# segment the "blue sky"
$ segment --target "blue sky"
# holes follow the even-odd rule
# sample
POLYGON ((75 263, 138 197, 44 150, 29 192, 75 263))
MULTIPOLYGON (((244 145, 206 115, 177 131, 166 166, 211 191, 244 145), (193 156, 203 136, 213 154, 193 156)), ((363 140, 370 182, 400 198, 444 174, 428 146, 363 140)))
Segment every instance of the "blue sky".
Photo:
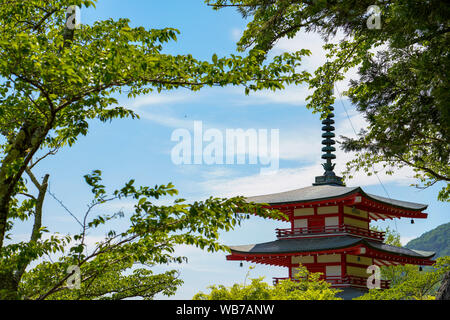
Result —
MULTIPOLYGON (((37 174, 51 173, 50 190, 58 196, 70 210, 81 216, 90 200, 90 191, 83 182, 82 176, 96 169, 103 170, 104 184, 113 190, 134 177, 137 185, 152 185, 173 182, 184 198, 192 200, 210 196, 253 195, 284 191, 311 185, 315 176, 322 174, 320 155, 320 119, 304 107, 308 90, 303 87, 290 87, 279 93, 260 92, 245 96, 243 88, 228 87, 224 88, 208 88, 195 94, 183 89, 131 99, 119 97, 120 102, 140 114, 141 120, 123 119, 104 124, 92 121, 88 136, 82 138, 71 148, 66 148, 37 168, 37 174), (202 121, 205 128, 228 129, 280 129, 280 168, 276 174, 269 176, 260 175, 260 165, 174 165, 170 153, 176 143, 171 140, 172 131, 181 128, 192 129, 193 121, 202 121)), ((234 9, 214 11, 200 0, 127 0, 99 0, 95 9, 81 10, 81 22, 89 24, 97 20, 125 17, 131 20, 131 25, 152 28, 173 27, 180 30, 178 41, 168 44, 163 51, 174 54, 190 54, 199 59, 210 60, 214 52, 220 56, 236 53, 235 44, 246 23, 234 9)), ((435 200, 440 184, 421 191, 409 186, 413 172, 408 168, 397 171, 394 176, 379 175, 390 198, 429 204, 429 218, 412 224, 407 220, 392 221, 378 224, 399 230, 403 243, 449 221, 448 206, 435 200)), ((185 283, 172 298, 188 299, 211 284, 230 284, 244 281, 248 265, 241 269, 238 262, 226 262, 224 253, 209 254, 194 248, 182 247, 177 251, 190 259, 187 264, 177 266, 185 283)), ((286 227, 286 224, 253 217, 236 230, 220 235, 224 243, 232 245, 270 241, 275 239, 275 227, 286 227)), ((321 39, 316 35, 299 34, 295 39, 278 41, 273 54, 305 48, 312 49, 313 55, 305 61, 304 68, 310 71, 325 61, 321 39)), ((76 232, 77 225, 58 203, 47 197, 45 223, 51 232, 76 232)), ((347 101, 338 99, 335 107, 337 134, 354 135, 350 122, 358 129, 365 126, 364 120, 347 101), (350 121, 342 105, 348 110, 350 121)), ((362 186, 365 191, 382 196, 387 196, 377 178, 360 174, 346 184, 350 186, 362 186)), ((270 283, 272 277, 288 275, 286 269, 256 265, 250 277, 265 276, 270 283)), ((132 209, 132 202, 112 203, 102 210, 132 209)), ((346 161, 353 156, 338 151, 337 171, 342 170, 346 161)), ((341 93, 346 87, 346 81, 337 84, 341 93)), ((92 241, 101 238, 102 234, 90 234, 92 241)), ((22 226, 17 232, 28 233, 28 226, 22 226)), ((157 269, 163 270, 173 266, 165 266, 157 269)), ((356 76, 353 70, 348 77, 356 76)))

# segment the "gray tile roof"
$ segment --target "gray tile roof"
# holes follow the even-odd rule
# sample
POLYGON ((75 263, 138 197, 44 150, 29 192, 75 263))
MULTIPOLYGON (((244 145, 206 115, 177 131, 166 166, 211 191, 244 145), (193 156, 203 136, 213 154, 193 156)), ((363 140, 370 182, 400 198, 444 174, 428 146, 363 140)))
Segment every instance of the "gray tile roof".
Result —
POLYGON ((374 200, 385 203, 390 204, 394 206, 408 209, 413 210, 421 210, 419 211, 425 210, 428 206, 429 205, 411 202, 392 199, 387 198, 375 195, 369 194, 366 193, 366 195, 374 200))
POLYGON ((254 254, 270 254, 295 253, 317 251, 332 249, 341 249, 354 246, 358 244, 364 244, 377 250, 400 255, 417 258, 430 258, 434 256, 434 252, 421 251, 405 248, 393 246, 374 241, 351 236, 336 236, 334 237, 306 238, 300 239, 288 239, 250 245, 234 246, 229 246, 230 250, 235 253, 254 254))
POLYGON ((293 190, 285 192, 249 197, 245 198, 248 202, 263 203, 267 203, 271 205, 307 202, 337 198, 359 192, 366 197, 375 201, 401 208, 411 210, 416 210, 421 211, 426 209, 428 205, 416 203, 391 199, 365 193, 360 187, 349 187, 325 185, 321 185, 319 186, 312 186, 293 190))
POLYGON ((436 252, 418 250, 410 249, 402 247, 398 247, 378 242, 368 241, 370 246, 381 251, 383 251, 402 255, 414 257, 425 258, 430 258, 434 256, 436 252))

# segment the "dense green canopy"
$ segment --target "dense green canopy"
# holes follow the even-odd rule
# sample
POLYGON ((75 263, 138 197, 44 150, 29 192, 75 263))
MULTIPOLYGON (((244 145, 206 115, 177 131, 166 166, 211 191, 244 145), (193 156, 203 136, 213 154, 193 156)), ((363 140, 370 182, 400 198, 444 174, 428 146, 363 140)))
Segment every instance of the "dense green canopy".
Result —
MULTIPOLYGON (((46 229, 42 225, 43 205, 47 190, 49 175, 40 180, 34 176, 33 170, 38 163, 66 145, 72 146, 79 136, 87 134, 89 120, 96 119, 104 122, 123 117, 138 117, 134 112, 119 104, 115 97, 126 93, 130 98, 151 92, 184 88, 195 91, 212 86, 241 85, 247 90, 281 89, 287 84, 299 84, 309 76, 298 69, 301 58, 307 51, 277 56, 272 61, 262 63, 262 52, 255 51, 245 56, 232 55, 220 58, 213 54, 211 61, 200 61, 189 54, 173 55, 162 53, 165 43, 176 40, 179 31, 171 28, 147 30, 143 27, 131 27, 128 19, 99 21, 73 29, 72 15, 67 13, 68 6, 91 7, 96 3, 90 0, 0 0, 0 258, 0 297, 17 298, 98 298, 102 297, 121 298, 138 295, 148 298, 161 291, 170 294, 179 283, 173 272, 154 277, 146 271, 138 271, 124 280, 121 273, 138 262, 152 265, 167 260, 175 244, 192 244, 214 250, 225 249, 216 242, 219 230, 231 228, 239 221, 236 208, 247 205, 240 199, 227 200, 213 199, 189 205, 181 204, 157 209, 144 197, 176 193, 172 185, 135 190, 130 187, 126 196, 133 196, 136 201, 137 216, 131 218, 128 232, 109 235, 114 239, 98 244, 95 255, 80 256, 86 249, 83 236, 88 228, 93 228, 110 220, 103 216, 93 220, 85 218, 80 224, 81 235, 61 239, 54 235, 44 240, 41 235, 46 229), (29 241, 4 245, 14 225, 30 218, 34 222, 29 241), (83 291, 68 292, 64 283, 68 276, 65 272, 70 263, 80 267, 87 277, 83 278, 83 291), (34 261, 51 252, 63 252, 70 242, 70 254, 63 256, 61 262, 42 264, 27 273, 26 268, 34 261), (150 237, 142 229, 149 223, 161 223, 159 232, 150 237), (142 291, 132 285, 143 281, 142 291), (165 250, 164 254, 156 250, 160 246, 165 250), (102 283, 102 277, 112 281, 102 283), (34 186, 38 194, 32 195, 34 186), (172 233, 187 232, 176 236, 172 233), (110 269, 103 270, 105 263, 110 269), (30 183, 24 182, 27 175, 30 183)), ((87 182, 94 187, 95 203, 105 203, 103 186, 98 186, 99 172, 87 178, 87 182)), ((112 198, 126 195, 118 191, 112 198)))

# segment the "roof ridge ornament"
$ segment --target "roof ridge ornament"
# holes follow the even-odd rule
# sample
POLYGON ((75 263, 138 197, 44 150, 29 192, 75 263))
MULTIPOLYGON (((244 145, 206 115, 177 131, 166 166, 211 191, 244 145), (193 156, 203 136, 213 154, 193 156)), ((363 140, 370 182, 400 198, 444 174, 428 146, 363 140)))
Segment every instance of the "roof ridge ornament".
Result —
MULTIPOLYGON (((332 138, 336 137, 334 133, 336 127, 332 126, 335 122, 333 118, 334 118, 334 107, 328 106, 326 109, 327 115, 326 119, 322 121, 323 126, 322 129, 323 133, 321 138, 326 138, 322 142, 323 147, 321 152, 324 152, 321 157, 323 159, 327 161, 321 165, 325 171, 323 175, 315 177, 315 183, 312 184, 315 186, 320 185, 324 185, 345 186, 342 177, 337 176, 334 172, 335 164, 332 164, 332 159, 336 159, 336 156, 333 152, 337 151, 333 146, 336 142, 332 138)), ((333 94, 334 89, 331 89, 331 94, 333 94)))

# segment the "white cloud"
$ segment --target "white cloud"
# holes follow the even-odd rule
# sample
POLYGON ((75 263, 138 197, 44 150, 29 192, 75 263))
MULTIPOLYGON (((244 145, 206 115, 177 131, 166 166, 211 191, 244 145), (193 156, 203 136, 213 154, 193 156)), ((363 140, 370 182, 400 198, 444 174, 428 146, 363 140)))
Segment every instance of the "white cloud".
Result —
POLYGON ((243 34, 243 30, 239 28, 232 28, 231 33, 231 39, 236 42, 240 40, 243 34))
POLYGON ((320 158, 321 150, 321 138, 320 131, 306 128, 299 132, 300 131, 287 130, 281 131, 280 144, 280 152, 279 150, 280 159, 289 160, 297 160, 305 162, 312 162, 320 158))
MULTIPOLYGON (((225 94, 227 98, 233 105, 240 106, 248 106, 275 103, 291 105, 305 105, 307 97, 314 92, 305 85, 301 86, 289 86, 282 90, 278 90, 274 92, 269 90, 264 90, 256 92, 251 92, 249 96, 244 96, 242 87, 221 88, 218 92, 213 89, 210 89, 201 93, 195 93, 183 91, 176 91, 169 93, 153 93, 134 99, 131 105, 132 110, 140 111, 146 107, 150 107, 172 105, 190 101, 195 97, 200 97, 215 96, 225 94)), ((284 52, 293 52, 305 48, 311 50, 311 55, 303 58, 301 70, 306 70, 312 73, 326 61, 325 51, 322 47, 325 43, 318 33, 310 33, 300 32, 292 39, 284 38, 279 40, 274 47, 271 56, 280 54, 284 52)), ((142 114, 144 118, 157 122, 163 125, 174 126, 178 127, 179 121, 175 121, 173 117, 158 115, 151 113, 142 114)), ((348 79, 357 77, 356 69, 352 69, 347 74, 347 79, 343 81, 336 83, 341 93, 348 88, 348 79)), ((231 28, 231 36, 234 41, 238 41, 242 35, 242 30, 238 28, 231 28)), ((343 35, 340 34, 329 41, 336 42, 343 39, 343 35)))
POLYGON ((205 170, 201 170, 201 174, 203 178, 211 179, 212 178, 221 178, 235 176, 237 171, 230 168, 224 167, 218 167, 212 166, 214 167, 209 167, 205 170))
POLYGON ((139 114, 141 118, 154 122, 166 127, 173 128, 184 128, 189 129, 193 127, 193 121, 185 118, 181 118, 175 117, 171 115, 153 112, 144 111, 140 111, 139 114))
POLYGON ((271 103, 294 105, 305 105, 307 97, 312 94, 312 91, 305 86, 287 86, 284 90, 280 90, 274 91, 267 90, 252 92, 244 99, 235 100, 235 105, 246 106, 265 104, 273 104, 271 103))
POLYGON ((239 195, 249 196, 272 193, 287 191, 301 187, 305 187, 311 183, 308 182, 313 181, 314 176, 319 174, 320 172, 317 167, 312 171, 310 167, 303 167, 305 168, 287 169, 281 169, 272 175, 258 175, 260 174, 230 179, 214 179, 200 183, 202 188, 217 196, 225 196, 227 197, 239 195))
MULTIPOLYGON (((323 47, 326 43, 318 33, 310 32, 300 31, 292 39, 284 38, 278 40, 273 49, 273 54, 277 55, 286 52, 295 52, 303 49, 307 49, 311 51, 311 56, 305 56, 302 60, 302 69, 307 71, 313 74, 315 70, 327 61, 326 52, 323 47)), ((349 79, 358 79, 357 68, 352 68, 345 74, 345 79, 336 83, 341 93, 348 89, 349 79)), ((342 32, 338 32, 335 36, 329 39, 328 43, 337 43, 344 40, 345 36, 342 32)), ((306 96, 312 93, 310 90, 308 90, 306 96)), ((284 94, 284 91, 280 92, 284 94)))
POLYGON ((130 211, 134 211, 134 207, 136 203, 136 201, 122 201, 124 200, 120 201, 108 202, 102 205, 101 208, 104 211, 110 211, 114 212, 123 211, 129 212, 130 211))
POLYGON ((180 92, 171 92, 170 94, 164 93, 156 94, 158 93, 152 93, 142 96, 140 96, 131 101, 130 108, 134 110, 138 110, 146 107, 153 106, 164 106, 169 104, 173 104, 185 101, 191 100, 193 97, 190 92, 178 91, 180 92))
POLYGON ((400 237, 400 241, 402 245, 403 246, 404 246, 410 241, 417 238, 419 236, 421 235, 419 235, 417 236, 408 236, 410 237, 402 236, 400 237))
MULTIPOLYGON (((263 175, 257 174, 243 177, 226 179, 228 178, 213 179, 200 183, 200 187, 204 190, 216 196, 223 196, 227 197, 239 195, 250 196, 274 193, 287 191, 309 186, 314 182, 316 176, 322 175, 323 171, 319 161, 317 163, 299 168, 280 169, 272 175, 263 175)), ((369 176, 364 173, 355 173, 353 179, 347 181, 347 185, 352 186, 362 186, 375 185, 379 184, 379 178, 384 184, 392 182, 404 185, 409 185, 412 181, 410 169, 405 168, 396 172, 396 175, 390 176, 383 173, 378 173, 378 178, 374 175, 369 176)), ((342 159, 342 153, 338 158, 343 165, 347 159, 342 159)), ((335 172, 339 173, 339 168, 344 165, 337 166, 335 172)))
POLYGON ((178 105, 190 101, 194 100, 194 95, 192 92, 181 90, 173 91, 169 93, 152 93, 129 100, 125 103, 130 109, 134 111, 143 119, 149 120, 166 127, 173 128, 188 128, 192 127, 193 122, 184 118, 180 118, 173 115, 173 111, 171 107, 178 104, 178 105))
POLYGON ((303 65, 306 66, 309 71, 313 71, 314 70, 321 65, 326 61, 325 50, 322 48, 325 43, 319 34, 311 32, 307 33, 302 31, 297 33, 295 37, 291 38, 292 39, 284 38, 280 39, 275 45, 273 49, 274 54, 279 54, 285 52, 294 52, 298 51, 302 49, 307 49, 311 51, 311 55, 304 58, 303 61, 303 65))
MULTIPOLYGON (((306 164, 301 167, 293 168, 283 168, 270 175, 261 175, 237 176, 239 169, 228 166, 225 168, 220 166, 204 167, 197 173, 207 180, 200 183, 200 189, 218 196, 251 195, 280 192, 308 186, 314 182, 315 178, 323 173, 321 156, 321 135, 319 130, 306 127, 300 133, 296 128, 281 132, 279 155, 281 160, 296 160, 306 164)), ((352 179, 346 182, 351 186, 361 186, 378 184, 391 182, 408 185, 414 181, 413 177, 414 173, 410 168, 404 168, 397 171, 395 175, 387 175, 381 172, 382 166, 374 166, 380 173, 370 176, 363 172, 354 173, 352 179)), ((354 129, 357 133, 362 128, 367 128, 367 123, 363 116, 351 109, 347 111, 351 120, 349 121, 345 112, 337 108, 338 120, 336 134, 337 138, 341 135, 355 137, 354 129)), ((339 175, 345 168, 345 164, 354 158, 354 153, 346 153, 337 148, 336 154, 337 158, 335 172, 339 175)), ((188 170, 190 166, 183 166, 188 170)))

